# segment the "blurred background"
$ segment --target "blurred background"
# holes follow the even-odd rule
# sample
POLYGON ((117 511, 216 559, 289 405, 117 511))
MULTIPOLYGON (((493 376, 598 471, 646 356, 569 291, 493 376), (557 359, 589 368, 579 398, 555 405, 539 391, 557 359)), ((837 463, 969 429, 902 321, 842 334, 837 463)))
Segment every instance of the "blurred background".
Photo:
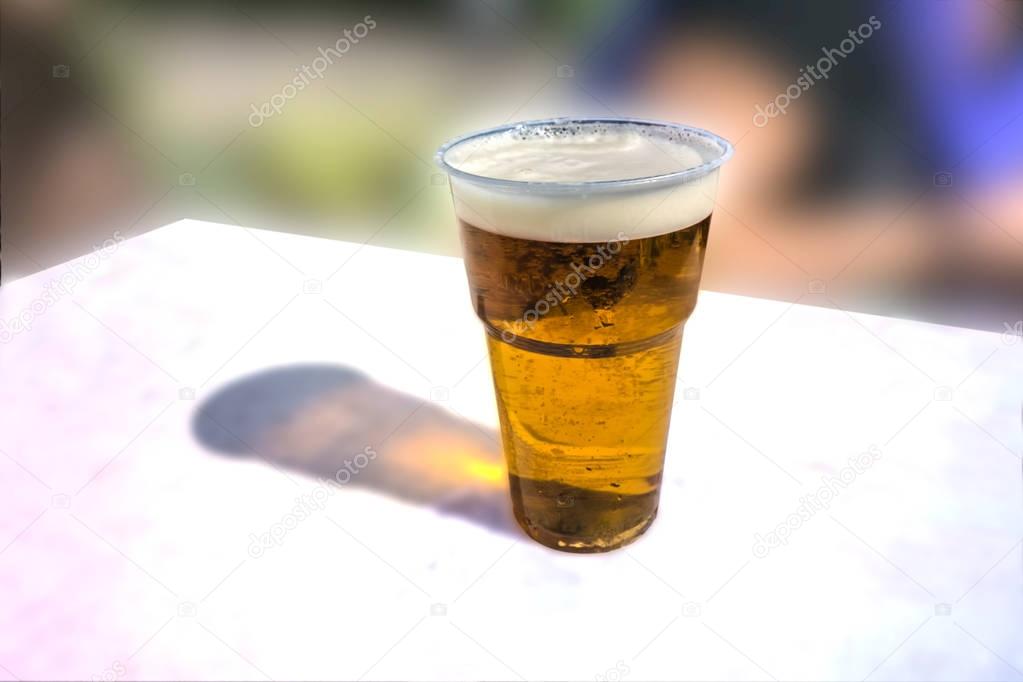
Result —
POLYGON ((186 217, 456 256, 458 245, 446 182, 430 158, 439 144, 457 134, 514 120, 575 115, 620 115, 669 119, 711 129, 734 142, 737 153, 723 172, 703 284, 709 289, 1006 332, 1023 318, 1023 3, 1011 0, 910 0, 863 2, 453 0, 393 3, 2 0, 2 283, 90 252, 118 232, 126 238, 186 217))

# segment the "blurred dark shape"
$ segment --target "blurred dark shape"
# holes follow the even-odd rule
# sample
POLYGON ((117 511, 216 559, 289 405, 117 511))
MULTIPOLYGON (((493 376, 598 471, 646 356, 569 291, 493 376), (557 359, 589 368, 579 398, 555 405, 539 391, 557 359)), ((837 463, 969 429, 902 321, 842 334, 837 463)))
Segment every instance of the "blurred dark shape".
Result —
POLYGON ((934 3, 927 0, 905 0, 891 15, 889 45, 894 54, 893 64, 898 87, 909 95, 907 111, 914 119, 916 136, 933 168, 945 171, 956 168, 956 182, 974 184, 997 182, 1006 173, 1018 172, 1023 166, 1023 125, 1012 126, 1023 114, 1023 51, 1019 34, 1023 27, 1023 4, 978 3, 967 0, 934 3))
POLYGON ((3 167, 3 282, 44 268, 76 255, 88 253, 93 245, 106 239, 114 228, 104 228, 105 224, 123 222, 127 215, 117 209, 141 189, 133 176, 139 169, 122 153, 119 137, 96 121, 90 109, 95 110, 80 88, 87 81, 86 70, 56 29, 69 13, 65 2, 28 3, 24 1, 0 3, 0 65, 2 65, 2 142, 0 142, 0 165, 3 167), (61 243, 58 256, 48 243, 61 243), (106 229, 107 237, 97 238, 106 229))
POLYGON ((270 369, 235 380, 215 393, 198 407, 192 422, 194 436, 205 446, 224 455, 260 457, 275 468, 295 471, 344 486, 355 485, 390 494, 404 501, 429 506, 505 533, 520 533, 511 515, 503 458, 496 434, 459 418, 433 404, 374 383, 363 374, 343 366, 307 364, 270 369), (376 454, 365 459, 361 459, 369 450, 376 454))
MULTIPOLYGON (((684 43, 702 36, 724 35, 748 45, 756 52, 786 65, 790 82, 800 76, 800 69, 820 58, 822 48, 833 46, 880 8, 878 2, 819 2, 815 0, 790 0, 786 2, 690 0, 686 2, 655 0, 643 3, 623 17, 621 27, 595 48, 590 60, 590 76, 604 93, 637 96, 636 86, 645 70, 649 69, 658 44, 684 43)), ((820 123, 827 128, 819 137, 811 162, 802 168, 802 175, 790 186, 791 198, 819 200, 857 190, 899 187, 912 184, 917 171, 903 149, 893 148, 889 135, 875 130, 875 122, 904 136, 914 128, 900 117, 896 75, 892 73, 891 54, 881 40, 868 40, 856 48, 855 57, 843 60, 826 79, 815 82, 816 95, 826 109, 820 123)), ((750 101, 751 114, 754 105, 764 103, 750 101)))

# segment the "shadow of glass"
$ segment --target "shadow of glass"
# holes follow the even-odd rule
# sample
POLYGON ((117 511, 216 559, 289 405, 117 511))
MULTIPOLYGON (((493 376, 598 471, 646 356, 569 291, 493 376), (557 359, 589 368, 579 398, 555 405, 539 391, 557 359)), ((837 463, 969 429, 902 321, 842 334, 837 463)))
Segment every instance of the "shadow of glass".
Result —
POLYGON ((259 372, 231 382, 199 405, 191 423, 194 436, 208 449, 227 455, 260 457, 274 467, 348 485, 362 486, 472 521, 503 533, 520 533, 512 517, 507 487, 507 475, 497 434, 451 414, 429 402, 376 384, 359 372, 343 366, 318 364, 289 366, 259 372))

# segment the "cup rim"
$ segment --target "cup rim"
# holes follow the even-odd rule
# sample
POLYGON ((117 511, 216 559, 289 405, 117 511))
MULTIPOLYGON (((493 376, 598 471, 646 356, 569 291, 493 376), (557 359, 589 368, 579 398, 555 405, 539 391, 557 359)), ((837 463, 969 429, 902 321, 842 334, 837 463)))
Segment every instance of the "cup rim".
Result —
POLYGON ((443 144, 434 155, 434 162, 449 175, 468 182, 493 188, 532 193, 571 193, 583 191, 588 193, 637 188, 646 188, 683 183, 710 174, 731 157, 734 151, 733 145, 725 139, 707 130, 683 124, 653 119, 622 117, 563 117, 530 120, 507 124, 473 132, 454 138, 443 144), (582 181, 541 181, 502 179, 467 172, 452 165, 447 161, 446 154, 463 143, 523 127, 558 126, 581 124, 601 124, 627 124, 665 128, 704 139, 714 144, 721 150, 719 155, 697 166, 667 173, 648 176, 610 180, 582 181))

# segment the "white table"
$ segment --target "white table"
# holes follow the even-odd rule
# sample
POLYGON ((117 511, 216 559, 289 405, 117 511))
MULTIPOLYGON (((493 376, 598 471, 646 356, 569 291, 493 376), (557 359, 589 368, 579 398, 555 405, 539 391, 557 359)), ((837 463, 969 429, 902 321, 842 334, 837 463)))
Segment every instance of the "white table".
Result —
POLYGON ((547 679, 1023 679, 1023 598, 1020 410, 1023 344, 1015 337, 842 312, 817 293, 794 304, 703 292, 686 334, 659 519, 644 537, 621 552, 585 556, 556 553, 527 540, 510 522, 483 333, 471 311, 460 260, 184 220, 90 257, 15 282, 0 291, 0 319, 10 321, 63 277, 67 289, 34 306, 30 328, 0 341, 0 620, 0 678, 547 679), (855 455, 876 446, 879 455, 821 509, 794 520, 786 545, 754 548, 756 535, 767 536, 855 455), (379 456, 352 463, 344 486, 322 482, 368 446, 379 456))

